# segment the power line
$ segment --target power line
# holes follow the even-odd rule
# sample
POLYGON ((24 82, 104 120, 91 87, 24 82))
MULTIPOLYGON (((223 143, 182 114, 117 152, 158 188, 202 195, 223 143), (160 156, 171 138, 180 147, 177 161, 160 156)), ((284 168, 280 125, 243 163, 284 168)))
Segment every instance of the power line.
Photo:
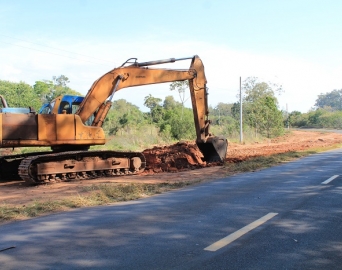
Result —
POLYGON ((62 49, 53 47, 47 45, 36 43, 29 41, 21 39, 15 37, 11 37, 6 35, 0 34, 0 36, 1 36, 18 40, 22 41, 36 45, 45 47, 57 50, 64 51, 70 53, 79 55, 84 57, 91 58, 97 60, 104 61, 102 62, 107 62, 112 64, 112 62, 107 60, 97 58, 90 56, 85 55, 77 53, 62 49))
MULTIPOLYGON (((91 61, 82 59, 80 59, 73 57, 55 53, 42 50, 34 48, 16 44, 8 42, 3 41, 0 43, 3 43, 16 46, 21 47, 28 49, 45 53, 53 55, 65 57, 67 58, 85 62, 87 62, 99 65, 108 66, 108 65, 101 63, 91 61)), ((103 60, 88 56, 87 56, 80 54, 71 52, 66 50, 60 49, 55 48, 43 45, 39 45, 41 46, 44 46, 50 48, 71 53, 77 55, 75 54, 85 57, 92 58, 97 60, 104 61, 109 63, 110 61, 103 60)), ((36 43, 29 42, 27 43, 31 43, 34 44, 36 43)), ((35 44, 37 45, 38 45, 40 44, 35 44)), ((1 36, 3 36, 2 34, 1 36)), ((27 42, 26 40, 25 42, 27 42)), ((115 66, 114 64, 113 66, 115 66)))

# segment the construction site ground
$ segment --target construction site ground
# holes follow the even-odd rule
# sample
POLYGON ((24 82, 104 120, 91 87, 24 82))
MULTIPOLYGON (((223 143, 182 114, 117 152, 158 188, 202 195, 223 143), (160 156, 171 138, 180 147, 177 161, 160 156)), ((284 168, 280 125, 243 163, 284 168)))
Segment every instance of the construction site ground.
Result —
MULTIPOLYGON (((149 149, 143 151, 146 157, 147 165, 145 172, 140 175, 133 175, 129 176, 100 178, 88 180, 79 180, 68 182, 62 182, 51 184, 44 184, 35 186, 31 186, 20 180, 16 181, 0 182, 0 204, 18 206, 26 205, 33 202, 38 201, 60 200, 83 193, 86 186, 90 186, 94 184, 111 183, 147 183, 152 184, 163 183, 192 182, 196 183, 206 181, 223 178, 227 175, 227 171, 224 166, 216 163, 212 164, 208 164, 202 161, 200 152, 195 144, 191 142, 185 142, 167 146, 160 146, 149 149)), ((225 163, 240 162, 255 157, 287 152, 292 151, 300 151, 333 146, 342 143, 342 134, 334 132, 306 131, 294 130, 283 136, 260 143, 248 143, 244 144, 236 143, 229 143, 226 159, 225 163)))

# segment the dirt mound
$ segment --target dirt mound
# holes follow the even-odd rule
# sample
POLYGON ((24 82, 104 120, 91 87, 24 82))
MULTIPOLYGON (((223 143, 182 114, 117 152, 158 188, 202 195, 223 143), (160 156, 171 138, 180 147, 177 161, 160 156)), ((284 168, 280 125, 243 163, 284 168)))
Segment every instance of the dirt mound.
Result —
POLYGON ((226 162, 237 162, 246 160, 255 157, 262 156, 266 156, 276 154, 289 152, 294 151, 302 151, 312 149, 318 149, 323 147, 327 147, 342 143, 342 134, 330 132, 321 132, 303 131, 297 130, 290 133, 280 137, 266 141, 262 143, 255 142, 255 143, 244 144, 230 143, 228 147, 228 153, 226 158, 226 162))
POLYGON ((196 144, 192 143, 185 142, 181 142, 171 145, 158 147, 154 147, 151 149, 147 149, 143 151, 146 159, 146 165, 145 174, 149 174, 163 172, 175 172, 185 170, 198 168, 205 167, 209 164, 202 160, 203 155, 199 149, 196 144))
MULTIPOLYGON (((246 144, 230 143, 228 145, 228 150, 225 161, 227 163, 232 163, 241 162, 254 157, 264 156, 292 151, 299 151, 322 147, 326 147, 337 144, 342 143, 342 134, 323 132, 292 131, 292 133, 273 139, 259 143, 258 142, 246 144)), ((146 167, 145 174, 151 174, 165 172, 175 172, 207 167, 222 165, 221 163, 207 163, 203 161, 203 155, 202 153, 194 142, 184 142, 160 147, 155 147, 151 149, 147 149, 142 152, 146 158, 146 167)))

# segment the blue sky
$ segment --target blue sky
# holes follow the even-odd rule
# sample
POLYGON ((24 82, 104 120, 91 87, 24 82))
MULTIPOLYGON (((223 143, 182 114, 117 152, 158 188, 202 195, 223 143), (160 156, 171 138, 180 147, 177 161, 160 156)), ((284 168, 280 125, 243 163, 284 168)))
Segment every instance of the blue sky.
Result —
MULTIPOLYGON (((220 1, 196 0, 152 1, 148 0, 132 1, 76 0, 72 1, 14 0, 8 1, 0 0, 0 79, 17 82, 22 81, 32 85, 39 80, 50 80, 53 76, 66 75, 70 81, 70 87, 84 94, 98 77, 132 57, 136 57, 140 61, 187 57, 197 54, 203 59, 209 88, 209 102, 213 107, 219 102, 232 103, 237 101, 240 75, 244 79, 251 76, 283 85, 284 92, 278 97, 280 109, 297 110, 305 113, 313 106, 319 94, 342 88, 342 1, 316 1, 296 0, 220 1)), ((150 94, 163 99, 168 95, 173 95, 179 100, 177 93, 169 91, 169 83, 125 89, 116 94, 115 99, 123 98, 145 110, 142 99, 150 94)), ((188 60, 167 65, 172 68, 187 68, 191 64, 188 60)))

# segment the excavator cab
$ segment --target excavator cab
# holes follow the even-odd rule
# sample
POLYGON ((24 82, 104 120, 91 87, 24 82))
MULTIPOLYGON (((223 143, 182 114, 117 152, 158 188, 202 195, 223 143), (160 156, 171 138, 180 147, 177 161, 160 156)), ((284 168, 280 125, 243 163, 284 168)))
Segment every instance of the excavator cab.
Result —
MULTIPOLYGON (((38 114, 75 114, 76 112, 79 108, 84 98, 84 97, 80 96, 66 95, 61 95, 56 98, 50 102, 45 104, 39 109, 38 114)), ((93 114, 83 123, 87 126, 91 126, 95 116, 93 114)))
POLYGON ((66 95, 62 95, 64 96, 59 96, 50 102, 45 104, 39 109, 38 113, 41 114, 61 114, 65 113, 63 112, 64 110, 66 114, 73 114, 76 112, 84 98, 84 97, 80 96, 66 95))

